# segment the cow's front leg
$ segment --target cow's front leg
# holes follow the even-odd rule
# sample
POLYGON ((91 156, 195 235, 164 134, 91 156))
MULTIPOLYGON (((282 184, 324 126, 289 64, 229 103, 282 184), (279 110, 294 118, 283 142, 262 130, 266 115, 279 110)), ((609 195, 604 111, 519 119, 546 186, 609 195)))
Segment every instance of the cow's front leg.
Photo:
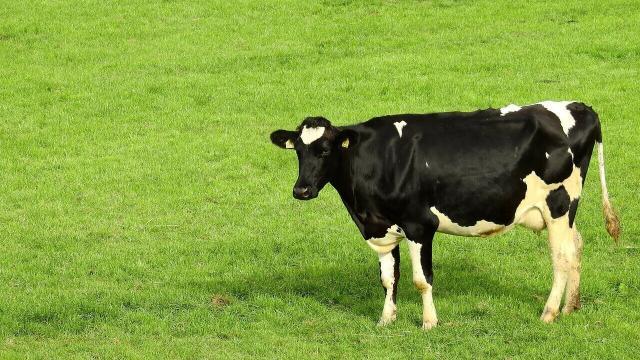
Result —
POLYGON ((379 326, 384 326, 392 322, 396 319, 396 313, 397 309, 396 304, 397 288, 399 279, 400 257, 400 253, 398 244, 402 238, 402 234, 398 228, 390 229, 384 238, 372 238, 367 241, 368 245, 378 254, 380 267, 380 278, 385 294, 385 300, 382 314, 378 323, 379 326))
POLYGON ((432 258, 432 239, 426 240, 422 243, 415 242, 408 239, 409 248, 413 273, 413 283, 420 293, 422 297, 423 307, 423 318, 422 329, 428 330, 436 326, 438 321, 435 307, 433 302, 432 287, 433 281, 432 258))
POLYGON ((385 294, 385 300, 382 314, 378 323, 379 326, 384 326, 396 320, 397 305, 396 307, 397 288, 399 279, 400 254, 398 244, 391 252, 383 254, 379 254, 380 270, 380 278, 385 294))

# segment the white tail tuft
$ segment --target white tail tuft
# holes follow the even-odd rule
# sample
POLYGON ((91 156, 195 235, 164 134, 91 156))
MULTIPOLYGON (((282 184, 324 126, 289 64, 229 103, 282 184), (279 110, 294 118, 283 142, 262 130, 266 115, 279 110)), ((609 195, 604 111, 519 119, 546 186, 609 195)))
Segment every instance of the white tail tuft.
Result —
POLYGON ((607 231, 617 244, 621 232, 619 219, 610 202, 606 181, 604 162, 603 146, 603 142, 598 142, 598 157, 599 173, 602 192, 603 212, 607 231))

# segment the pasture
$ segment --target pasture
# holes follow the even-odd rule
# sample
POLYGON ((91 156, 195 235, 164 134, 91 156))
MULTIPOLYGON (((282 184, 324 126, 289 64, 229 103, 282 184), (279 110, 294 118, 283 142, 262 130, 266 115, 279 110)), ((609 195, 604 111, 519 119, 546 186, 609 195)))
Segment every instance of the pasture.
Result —
POLYGON ((0 358, 445 358, 638 358, 640 338, 640 246, 638 218, 640 73, 640 7, 636 0, 539 2, 485 1, 216 1, 197 3, 182 1, 4 1, 0 10, 0 358), (358 233, 334 189, 328 185, 313 202, 294 201, 290 193, 297 174, 295 155, 271 145, 268 134, 278 128, 293 129, 306 115, 324 115, 336 125, 356 123, 383 114, 463 110, 531 103, 549 99, 582 101, 593 106, 602 119, 609 190, 624 227, 620 246, 615 246, 604 230, 595 155, 592 161, 576 220, 585 241, 582 269, 582 309, 547 326, 538 319, 551 286, 551 263, 545 235, 521 229, 493 238, 464 238, 437 234, 434 243, 434 298, 440 324, 428 333, 420 330, 421 301, 411 281, 406 243, 401 245, 402 259, 397 322, 385 328, 375 327, 383 304, 377 258, 358 233))

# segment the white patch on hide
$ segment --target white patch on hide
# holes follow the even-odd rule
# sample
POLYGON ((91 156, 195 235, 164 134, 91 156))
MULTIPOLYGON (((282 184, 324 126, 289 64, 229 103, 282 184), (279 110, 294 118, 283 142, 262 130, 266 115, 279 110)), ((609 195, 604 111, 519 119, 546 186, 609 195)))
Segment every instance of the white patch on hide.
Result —
POLYGON ((471 236, 487 236, 502 232, 505 227, 504 225, 495 224, 495 223, 483 220, 477 221, 474 225, 468 226, 462 226, 454 222, 446 215, 441 212, 433 205, 429 210, 436 215, 439 220, 438 231, 454 235, 471 236))
POLYGON ((539 103, 538 103, 557 116, 560 120, 561 125, 566 135, 568 136, 569 131, 575 124, 575 120, 571 113, 566 107, 575 101, 563 101, 559 102, 553 101, 544 101, 539 103))
POLYGON ((582 188, 582 179, 579 168, 574 166, 572 172, 569 177, 562 182, 570 197, 571 201, 581 196, 582 188))
POLYGON ((521 107, 515 104, 511 104, 509 105, 504 107, 500 109, 501 115, 502 116, 503 116, 509 113, 518 111, 522 108, 521 107))
POLYGON ((366 242, 376 253, 381 254, 387 253, 391 251, 398 243, 404 239, 404 234, 401 228, 397 225, 393 225, 387 229, 387 232, 384 237, 380 238, 369 238, 366 242))
POLYGON ((532 208, 520 216, 517 222, 520 225, 535 231, 540 231, 544 229, 546 225, 543 217, 541 212, 536 208, 532 208))
POLYGON ((404 121, 399 121, 401 122, 394 122, 394 124, 399 134, 399 137, 402 137, 402 131, 403 127, 407 125, 408 124, 404 121))

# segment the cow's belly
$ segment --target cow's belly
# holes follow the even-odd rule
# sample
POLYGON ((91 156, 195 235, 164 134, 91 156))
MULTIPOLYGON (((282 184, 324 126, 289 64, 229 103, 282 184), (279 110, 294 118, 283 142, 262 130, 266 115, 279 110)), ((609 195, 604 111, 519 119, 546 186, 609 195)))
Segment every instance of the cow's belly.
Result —
POLYGON ((509 227, 506 225, 496 224, 490 221, 482 220, 477 221, 474 225, 468 226, 462 226, 454 222, 446 215, 442 213, 435 207, 431 207, 430 210, 439 219, 438 231, 441 232, 454 235, 467 236, 488 236, 504 232, 509 227))
POLYGON ((485 237, 503 233, 511 229, 516 225, 520 225, 533 230, 538 231, 545 229, 545 223, 541 211, 534 207, 530 208, 520 216, 514 220, 514 222, 506 225, 498 224, 484 220, 477 221, 474 225, 468 226, 461 226, 452 221, 444 214, 440 212, 433 206, 430 210, 436 215, 439 221, 438 231, 444 233, 462 236, 478 236, 485 237))
POLYGON ((499 234, 509 230, 516 225, 520 225, 534 230, 539 231, 545 228, 545 218, 550 219, 551 215, 546 200, 550 192, 563 185, 569 193, 571 199, 578 198, 581 191, 581 185, 582 181, 578 168, 574 166, 572 174, 561 183, 547 184, 533 172, 522 180, 527 186, 526 194, 515 211, 513 218, 513 222, 508 224, 497 224, 490 221, 482 220, 478 220, 475 224, 468 226, 462 226, 454 222, 445 214, 440 211, 433 205, 429 210, 439 219, 438 231, 454 235, 467 236, 489 236, 499 234))

